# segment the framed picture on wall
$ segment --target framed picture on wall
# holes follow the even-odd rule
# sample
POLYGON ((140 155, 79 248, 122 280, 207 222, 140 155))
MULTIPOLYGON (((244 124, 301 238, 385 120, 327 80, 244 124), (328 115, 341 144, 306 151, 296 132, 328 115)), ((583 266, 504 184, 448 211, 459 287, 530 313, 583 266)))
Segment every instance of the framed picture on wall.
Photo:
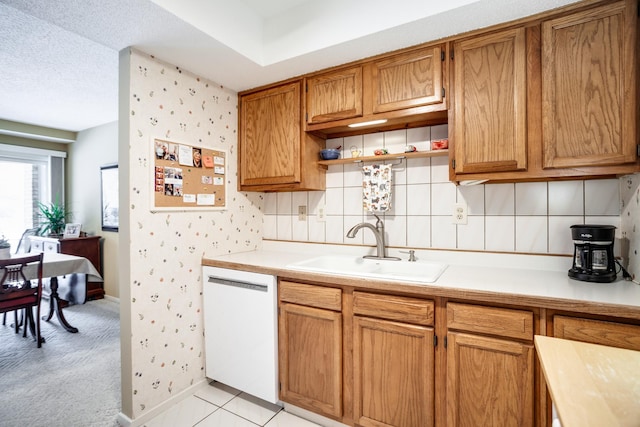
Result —
POLYGON ((119 210, 118 187, 118 164, 107 165, 101 166, 101 193, 102 231, 118 231, 119 225, 119 210))

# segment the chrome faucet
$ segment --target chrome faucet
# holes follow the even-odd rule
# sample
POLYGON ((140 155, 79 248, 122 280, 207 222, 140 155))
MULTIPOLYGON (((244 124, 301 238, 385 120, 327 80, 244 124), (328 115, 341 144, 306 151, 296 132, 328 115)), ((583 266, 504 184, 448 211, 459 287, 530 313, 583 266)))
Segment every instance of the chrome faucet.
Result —
POLYGON ((364 258, 394 260, 400 260, 400 258, 387 256, 387 250, 385 240, 384 223, 378 216, 374 214, 377 221, 375 226, 367 222, 360 223, 354 226, 348 231, 346 236, 353 239, 361 228, 369 228, 373 233, 376 239, 377 247, 377 255, 365 255, 364 258))

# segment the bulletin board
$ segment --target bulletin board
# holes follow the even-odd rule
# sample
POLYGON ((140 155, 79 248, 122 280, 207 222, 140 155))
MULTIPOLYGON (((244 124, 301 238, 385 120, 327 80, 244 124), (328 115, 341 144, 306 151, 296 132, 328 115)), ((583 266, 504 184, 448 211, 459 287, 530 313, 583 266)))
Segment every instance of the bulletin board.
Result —
POLYGON ((152 193, 151 211, 174 210, 209 210, 226 209, 226 185, 227 157, 225 151, 211 149, 187 143, 154 138, 152 145, 153 154, 151 187, 152 193))

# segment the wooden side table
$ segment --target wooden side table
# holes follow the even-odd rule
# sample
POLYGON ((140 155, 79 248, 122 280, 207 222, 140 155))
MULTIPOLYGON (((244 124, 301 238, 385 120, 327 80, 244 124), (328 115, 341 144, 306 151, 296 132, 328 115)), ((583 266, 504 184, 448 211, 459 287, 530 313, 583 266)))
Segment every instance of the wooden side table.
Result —
MULTIPOLYGON (((102 268, 100 242, 101 236, 82 236, 77 238, 61 238, 31 237, 32 250, 47 252, 56 252, 83 257, 89 260, 102 276, 102 268)), ((88 278, 86 278, 87 299, 100 299, 104 297, 104 286, 103 282, 95 282, 88 278)))
MULTIPOLYGON (((60 248, 59 252, 66 254, 80 256, 88 259, 102 276, 102 269, 100 243, 101 236, 87 236, 83 237, 62 239, 59 240, 60 248)), ((93 282, 87 277, 87 299, 102 299, 104 296, 104 286, 103 282, 93 282)))

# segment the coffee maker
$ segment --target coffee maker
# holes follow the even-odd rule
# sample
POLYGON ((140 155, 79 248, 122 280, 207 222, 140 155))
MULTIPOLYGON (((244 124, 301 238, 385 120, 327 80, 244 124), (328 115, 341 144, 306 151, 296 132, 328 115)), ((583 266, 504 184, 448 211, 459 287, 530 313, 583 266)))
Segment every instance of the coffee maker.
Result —
POLYGON ((573 225, 570 227, 574 246, 573 267, 568 271, 568 276, 581 281, 607 283, 615 281, 616 277, 615 260, 613 252, 615 237, 615 226, 607 225, 586 225, 573 225))

